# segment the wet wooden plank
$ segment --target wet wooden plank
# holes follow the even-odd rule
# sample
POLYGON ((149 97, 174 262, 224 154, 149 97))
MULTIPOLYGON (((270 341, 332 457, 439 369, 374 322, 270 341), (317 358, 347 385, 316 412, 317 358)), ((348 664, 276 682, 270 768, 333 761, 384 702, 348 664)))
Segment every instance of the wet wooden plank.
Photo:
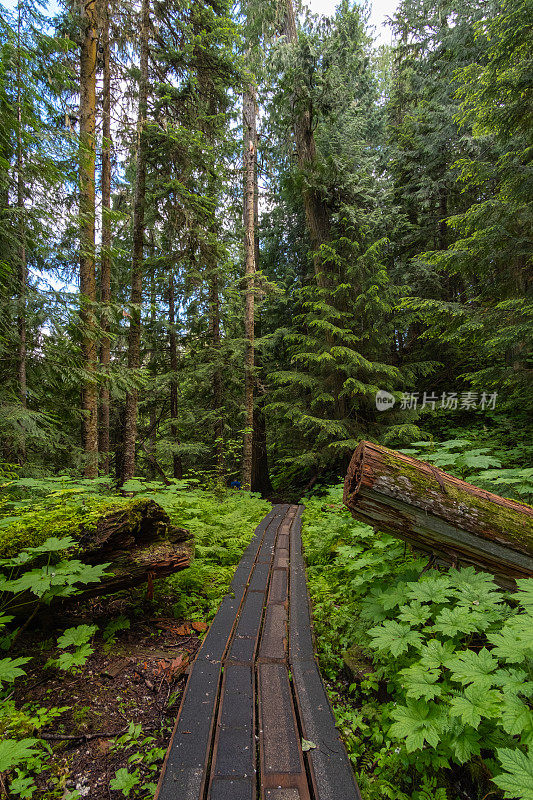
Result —
POLYGON ((210 751, 215 709, 218 693, 221 670, 221 663, 216 664, 205 661, 195 663, 190 675, 170 744, 163 766, 156 796, 159 800, 200 800, 206 781, 206 770, 210 751))
POLYGON ((272 571, 271 581, 268 598, 268 603, 285 603, 288 599, 288 570, 275 568, 272 571))
POLYGON ((212 764, 212 778, 234 778, 251 779, 255 785, 255 712, 254 679, 252 667, 236 665, 225 666, 212 764))
POLYGON ((257 591, 266 592, 266 591, 271 569, 271 559, 267 562, 261 562, 257 563, 252 574, 249 585, 249 591, 252 592, 257 591))
POLYGON ((287 657, 287 641, 288 637, 287 626, 287 610, 284 605, 276 604, 271 604, 267 606, 258 657, 259 661, 272 660, 276 660, 285 661, 287 657))
POLYGON ((255 782, 250 779, 215 779, 211 785, 207 800, 256 800, 256 789, 255 782))
POLYGON ((259 664, 258 669, 259 718, 259 727, 261 762, 261 775, 284 773, 295 774, 302 772, 302 766, 299 743, 299 739, 293 717, 293 709, 287 667, 281 664, 259 664))

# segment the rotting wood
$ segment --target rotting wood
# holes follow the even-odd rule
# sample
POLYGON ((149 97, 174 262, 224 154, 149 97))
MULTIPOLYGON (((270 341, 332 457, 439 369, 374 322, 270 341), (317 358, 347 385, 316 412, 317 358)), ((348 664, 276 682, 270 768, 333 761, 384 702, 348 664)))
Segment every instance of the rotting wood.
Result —
POLYGON ((111 563, 106 572, 113 573, 94 586, 85 588, 77 597, 98 596, 134 586, 147 581, 150 575, 155 579, 167 576, 189 566, 192 555, 191 536, 187 530, 172 525, 168 514, 154 500, 139 500, 127 507, 104 515, 97 523, 96 532, 83 533, 79 541, 82 547, 81 559, 90 564, 111 563))
POLYGON ((436 563, 458 566, 473 565, 491 572, 501 585, 512 588, 516 579, 533 576, 533 507, 490 493, 456 478, 430 464, 363 440, 353 454, 344 485, 344 503, 356 519, 407 541, 415 548, 434 555, 436 563))
MULTIPOLYGON (((152 499, 133 501, 128 506, 103 513, 95 528, 83 530, 76 536, 79 547, 76 557, 87 564, 110 564, 106 569, 107 575, 98 582, 84 587, 76 594, 66 598, 57 598, 56 602, 67 603, 94 596, 102 596, 140 585, 148 581, 150 575, 155 579, 162 578, 188 567, 191 561, 193 548, 191 534, 187 530, 174 526, 165 510, 152 499)), ((17 597, 17 603, 9 606, 9 613, 19 617, 33 611, 37 600, 33 594, 26 592, 17 597)))

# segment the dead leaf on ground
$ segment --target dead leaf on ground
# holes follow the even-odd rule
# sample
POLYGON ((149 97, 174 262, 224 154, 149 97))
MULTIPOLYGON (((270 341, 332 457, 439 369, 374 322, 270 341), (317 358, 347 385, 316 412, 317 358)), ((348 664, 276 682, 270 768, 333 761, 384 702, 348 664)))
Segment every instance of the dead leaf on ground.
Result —
POLYGON ((192 633, 192 629, 190 625, 187 623, 185 623, 179 626, 178 626, 174 629, 176 634, 182 636, 186 636, 191 634, 192 633))

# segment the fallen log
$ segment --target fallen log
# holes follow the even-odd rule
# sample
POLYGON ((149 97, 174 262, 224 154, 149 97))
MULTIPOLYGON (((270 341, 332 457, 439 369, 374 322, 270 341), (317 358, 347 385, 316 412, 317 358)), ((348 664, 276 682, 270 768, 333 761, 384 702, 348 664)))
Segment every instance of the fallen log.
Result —
POLYGON ((428 463, 366 441, 361 441, 351 460, 344 484, 344 503, 356 519, 409 542, 414 548, 430 554, 435 562, 455 566, 473 565, 493 573, 500 585, 512 588, 516 579, 533 576, 533 508, 519 502, 501 497, 460 480, 428 463))
MULTIPOLYGON (((164 577, 188 567, 192 557, 192 539, 189 531, 173 525, 168 515, 161 506, 152 500, 131 501, 127 506, 105 512, 91 529, 81 528, 75 535, 78 546, 74 557, 87 565, 108 564, 106 575, 99 582, 85 585, 75 595, 53 601, 66 603, 94 596, 103 596, 164 577)), ((16 602, 9 604, 9 613, 17 617, 35 611, 36 597, 28 591, 16 597, 16 602)))
POLYGON ((169 516, 159 504, 152 500, 138 500, 127 507, 104 515, 97 523, 96 532, 82 530, 79 540, 82 550, 79 559, 89 564, 111 563, 106 572, 112 573, 93 586, 84 588, 77 598, 106 594, 132 587, 156 578, 164 577, 189 566, 193 554, 190 531, 172 525, 169 516))

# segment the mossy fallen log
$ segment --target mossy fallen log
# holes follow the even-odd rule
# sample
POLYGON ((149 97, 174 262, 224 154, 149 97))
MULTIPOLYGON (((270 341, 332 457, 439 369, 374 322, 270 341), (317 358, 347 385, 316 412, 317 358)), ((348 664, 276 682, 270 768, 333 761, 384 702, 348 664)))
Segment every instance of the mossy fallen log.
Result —
POLYGON ((82 529, 79 541, 81 549, 80 558, 86 563, 92 564, 111 563, 106 572, 113 573, 92 587, 87 587, 81 592, 81 596, 98 596, 135 586, 152 579, 164 577, 189 566, 192 555, 192 541, 189 531, 172 525, 169 517, 162 507, 152 500, 138 500, 128 507, 105 514, 97 523, 95 531, 86 532, 82 529))
POLYGON ((513 587, 515 579, 533 576, 533 507, 495 495, 458 479, 429 464, 369 442, 361 441, 352 458, 344 483, 344 503, 356 519, 409 542, 414 548, 430 554, 435 562, 456 566, 473 565, 491 572, 502 586, 513 587))
MULTIPOLYGON (((103 596, 148 582, 149 587, 154 579, 165 577, 188 567, 192 559, 193 547, 191 534, 187 530, 174 526, 165 510, 153 500, 145 499, 131 502, 125 506, 106 511, 87 529, 82 526, 75 532, 77 547, 73 557, 88 565, 107 564, 106 575, 97 583, 84 585, 74 596, 54 598, 54 603, 66 603, 94 596, 103 596)), ((16 602, 9 605, 9 613, 18 617, 33 611, 36 605, 36 597, 28 591, 17 597, 16 602)))

